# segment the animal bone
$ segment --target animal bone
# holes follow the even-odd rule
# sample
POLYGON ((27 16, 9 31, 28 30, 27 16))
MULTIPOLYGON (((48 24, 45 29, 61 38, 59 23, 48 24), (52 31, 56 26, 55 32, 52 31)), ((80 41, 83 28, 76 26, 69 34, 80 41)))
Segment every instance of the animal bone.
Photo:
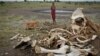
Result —
POLYGON ((75 39, 80 43, 86 43, 92 39, 81 40, 78 38, 75 39))
POLYGON ((41 47, 37 46, 35 48, 36 53, 57 53, 66 54, 67 50, 68 52, 69 46, 68 45, 64 45, 58 49, 56 49, 52 50, 41 47))
POLYGON ((12 40, 17 39, 20 34, 19 33, 17 34, 11 38, 9 39, 12 40))
POLYGON ((60 39, 61 40, 68 42, 68 40, 63 37, 59 35, 58 36, 60 39))
MULTIPOLYGON (((77 8, 73 13, 71 19, 72 19, 72 23, 75 23, 75 19, 79 18, 80 17, 85 18, 85 16, 82 11, 83 8, 77 8)), ((86 19, 83 20, 86 21, 86 19)))
POLYGON ((49 45, 56 37, 57 39, 57 34, 59 33, 55 33, 50 36, 52 37, 48 39, 47 42, 49 45))
POLYGON ((66 42, 70 42, 69 43, 71 42, 69 41, 60 35, 62 35, 62 33, 53 33, 51 36, 51 38, 47 40, 48 45, 49 44, 52 42, 53 42, 54 39, 58 39, 62 40, 66 42))
POLYGON ((91 39, 94 40, 96 39, 97 35, 93 35, 91 39))
POLYGON ((48 53, 47 56, 54 56, 54 53, 48 53))
POLYGON ((75 30, 78 31, 79 31, 80 27, 80 26, 73 24, 71 26, 73 33, 74 34, 76 34, 75 30))
POLYGON ((34 40, 33 42, 32 40, 31 47, 35 47, 37 42, 37 40, 34 40))
MULTIPOLYGON (((89 47, 90 41, 95 40, 97 36, 98 35, 93 35, 91 38, 87 36, 91 36, 91 33, 93 34, 97 32, 98 31, 98 27, 91 21, 87 19, 89 18, 85 17, 85 16, 82 12, 82 11, 79 7, 78 9, 73 12, 75 13, 73 13, 71 18, 72 20, 71 29, 66 30, 68 29, 57 28, 51 29, 49 33, 47 34, 51 37, 49 39, 49 37, 42 40, 33 40, 30 38, 34 35, 26 36, 28 37, 21 35, 23 34, 19 34, 19 33, 11 38, 9 39, 12 40, 17 39, 19 41, 17 45, 16 44, 15 48, 20 48, 30 46, 34 49, 35 49, 36 53, 49 53, 51 54, 47 56, 88 56, 88 53, 94 53, 90 51, 93 51, 91 47, 89 47), (47 49, 43 47, 49 47, 50 49, 47 49), (72 30, 72 32, 71 32, 67 30, 72 30), (51 49, 52 48, 57 48, 55 49, 51 49), (36 46, 39 44, 40 46, 36 46), (89 33, 90 35, 88 35, 89 33), (41 45, 42 47, 40 47, 41 45)), ((35 21, 30 21, 24 24, 26 24, 26 29, 32 29, 36 27, 37 26, 37 22, 35 21)), ((48 26, 44 29, 49 30, 47 29, 48 27, 48 26)), ((39 28, 41 27, 37 28, 38 29, 42 30, 39 28)), ((39 35, 38 33, 37 36, 39 35)))
POLYGON ((80 43, 86 43, 92 40, 95 40, 97 36, 98 35, 93 35, 92 38, 84 40, 81 40, 78 38, 75 39, 80 43))
POLYGON ((71 52, 66 55, 69 56, 78 56, 82 55, 82 52, 86 52, 83 54, 84 56, 87 55, 87 52, 88 54, 91 50, 91 48, 87 49, 79 49, 72 46, 71 45, 70 50, 71 52))
POLYGON ((61 39, 59 40, 62 40, 70 44, 71 45, 73 45, 73 43, 67 39, 66 39, 63 37, 59 35, 57 36, 61 39))
POLYGON ((74 35, 72 33, 67 30, 65 30, 61 28, 53 28, 55 29, 51 29, 49 33, 50 36, 52 32, 54 32, 61 31, 66 32, 72 35, 74 35))
POLYGON ((72 22, 72 23, 71 27, 74 34, 76 34, 80 32, 82 27, 85 27, 87 22, 87 21, 84 14, 83 15, 82 8, 77 8, 73 13, 71 18, 72 22), (78 24, 77 25, 77 23, 78 23, 78 24))
POLYGON ((32 34, 28 36, 21 39, 21 41, 27 42, 31 40, 31 37, 34 35, 32 34))
POLYGON ((13 47, 15 48, 20 48, 24 46, 25 46, 25 48, 30 45, 31 45, 30 40, 31 42, 31 38, 33 35, 32 33, 30 36, 24 37, 19 36, 18 39, 20 40, 17 44, 17 45, 13 47))
POLYGON ((60 48, 58 49, 49 50, 51 49, 46 49, 42 47, 36 46, 35 49, 36 53, 54 53, 54 56, 78 56, 83 55, 84 56, 89 54, 87 53, 90 53, 92 49, 93 48, 83 49, 75 48, 74 46, 70 46, 70 52, 69 53, 65 53, 68 51, 69 47, 68 45, 65 45, 60 48))

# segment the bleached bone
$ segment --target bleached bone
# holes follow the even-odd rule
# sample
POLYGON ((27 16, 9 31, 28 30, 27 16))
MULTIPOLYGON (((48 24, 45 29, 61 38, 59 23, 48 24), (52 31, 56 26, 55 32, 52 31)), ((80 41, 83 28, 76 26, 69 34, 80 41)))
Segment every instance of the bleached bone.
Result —
POLYGON ((94 39, 98 36, 97 35, 93 35, 92 38, 84 40, 81 40, 78 38, 75 39, 80 43, 86 43, 92 40, 96 40, 94 39))
POLYGON ((19 33, 17 34, 11 38, 9 39, 12 40, 17 40, 18 42, 22 40, 25 36, 25 35, 19 33))
POLYGON ((83 49, 75 48, 74 46, 70 46, 70 52, 66 54, 67 50, 68 52, 69 46, 67 45, 62 46, 61 48, 52 50, 43 48, 44 47, 36 47, 37 49, 41 49, 37 51, 40 51, 37 53, 54 53, 54 56, 78 56, 83 55, 84 56, 89 54, 87 53, 90 53, 92 49, 93 48, 83 49))
POLYGON ((60 47, 64 46, 66 42, 62 40, 58 40, 56 45, 60 45, 60 47))
POLYGON ((69 42, 68 41, 68 40, 58 34, 58 36, 61 40, 69 42))
POLYGON ((20 35, 17 39, 19 41, 20 41, 26 36, 22 34, 21 34, 20 35))
POLYGON ((79 56, 81 54, 80 51, 72 46, 71 45, 70 50, 71 52, 66 55, 68 56, 79 56))
POLYGON ((93 35, 91 39, 94 40, 97 38, 97 35, 93 35))
POLYGON ((75 46, 71 46, 70 49, 71 52, 66 55, 69 56, 82 56, 80 55, 87 56, 89 52, 90 54, 91 52, 93 48, 94 47, 84 48, 82 49, 74 47, 75 46))
POLYGON ((54 54, 54 56, 67 56, 67 54, 54 54))
POLYGON ((83 56, 87 55, 90 51, 91 53, 91 48, 85 49, 79 49, 72 46, 71 45, 70 50, 71 51, 68 55, 67 53, 67 56, 76 56, 85 55, 83 56), (84 54, 81 53, 85 52, 84 53, 84 54))
MULTIPOLYGON (((80 33, 82 30, 86 29, 86 25, 80 26, 75 24, 71 24, 71 27, 73 34, 77 34, 76 35, 80 33), (75 31, 76 31, 76 32, 75 33, 75 31)), ((86 24, 85 21, 84 24, 86 24)))
POLYGON ((77 8, 73 13, 71 19, 72 19, 72 23, 75 23, 75 19, 80 18, 78 17, 82 17, 84 20, 85 23, 86 21, 85 16, 82 11, 82 8, 77 8))
POLYGON ((48 39, 47 42, 49 44, 54 40, 52 39, 57 38, 58 33, 55 33, 50 36, 52 37, 48 39))
POLYGON ((71 24, 71 26, 73 34, 74 34, 78 33, 74 31, 76 30, 77 32, 78 30, 79 32, 80 26, 73 24, 71 24))
POLYGON ((37 40, 33 40, 31 44, 31 47, 35 47, 37 42, 37 40))
POLYGON ((59 40, 62 40, 70 44, 71 45, 73 45, 73 43, 67 39, 66 39, 63 37, 59 35, 57 36, 61 39, 59 40))
POLYGON ((85 38, 87 37, 80 35, 76 35, 70 38, 73 39, 80 37, 79 38, 87 39, 85 38))
POLYGON ((48 53, 47 56, 54 56, 54 53, 48 53))
POLYGON ((24 38, 20 40, 26 42, 27 42, 31 40, 30 37, 24 37, 24 38))
POLYGON ((80 48, 82 48, 86 45, 80 44, 73 44, 76 46, 80 48))
POLYGON ((92 39, 81 40, 78 38, 75 39, 80 43, 86 43, 92 39))
POLYGON ((62 41, 69 42, 68 40, 61 36, 63 34, 61 33, 53 33, 51 36, 51 38, 47 40, 48 44, 50 44, 53 40, 53 39, 57 38, 56 39, 64 40, 62 41))
POLYGON ((13 47, 16 48, 20 48, 24 46, 25 48, 30 45, 31 45, 30 40, 31 42, 31 37, 34 35, 32 34, 26 37, 19 36, 18 38, 20 41, 13 47))
POLYGON ((85 15, 83 13, 81 8, 77 8, 73 13, 71 18, 72 22, 71 21, 72 25, 71 25, 73 33, 76 34, 80 32, 82 27, 85 27, 87 22, 85 15), (81 18, 85 21, 83 21, 81 26, 77 25, 75 20, 79 18, 81 18), (77 32, 75 32, 76 29, 77 32))
POLYGON ((69 41, 70 40, 63 38, 65 37, 60 36, 63 34, 58 32, 56 33, 51 34, 51 38, 47 40, 48 44, 50 44, 53 40, 54 38, 62 40, 69 43, 71 45, 73 45, 73 43, 69 41))
POLYGON ((91 48, 85 49, 79 49, 72 46, 71 45, 70 50, 71 52, 67 54, 59 54, 61 55, 57 54, 54 54, 54 56, 79 56, 84 55, 82 56, 87 56, 89 52, 90 53, 91 52, 91 48))
POLYGON ((72 35, 73 35, 70 31, 62 29, 63 28, 53 28, 55 29, 51 29, 49 33, 49 36, 52 32, 56 31, 54 32, 58 31, 61 31, 66 32, 72 35))
POLYGON ((17 34, 11 38, 10 39, 10 40, 14 40, 17 39, 20 34, 19 33, 17 34))
POLYGON ((67 56, 79 56, 83 55, 84 56, 89 54, 87 53, 90 53, 92 49, 93 48, 86 48, 88 49, 82 48, 84 49, 77 48, 73 46, 71 46, 70 49, 71 52, 66 55, 67 56))
POLYGON ((54 38, 60 38, 61 40, 68 41, 66 39, 60 36, 57 36, 63 33, 61 32, 66 32, 72 35, 72 33, 67 30, 65 30, 61 28, 55 28, 50 30, 49 35, 52 37, 48 40, 46 41, 50 44, 54 38))
POLYGON ((34 35, 32 34, 26 37, 24 37, 20 40, 26 42, 30 41, 32 36, 34 35))
POLYGON ((52 49, 52 50, 41 47, 37 46, 35 48, 36 53, 55 53, 66 54, 67 50, 68 52, 69 46, 68 45, 64 45, 58 49, 52 49))

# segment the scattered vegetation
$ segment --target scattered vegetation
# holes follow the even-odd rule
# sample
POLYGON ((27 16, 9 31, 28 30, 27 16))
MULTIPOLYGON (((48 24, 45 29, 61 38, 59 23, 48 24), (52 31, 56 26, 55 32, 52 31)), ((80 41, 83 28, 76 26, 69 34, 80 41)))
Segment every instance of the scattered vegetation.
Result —
MULTIPOLYGON (((51 2, 0 2, 1 5, 3 5, 5 6, 0 6, 0 9, 3 9, 1 8, 6 9, 19 8, 28 8, 32 9, 45 8, 50 8, 51 4, 51 2), (4 4, 5 4, 6 5, 4 5, 4 4)), ((96 3, 92 2, 56 2, 56 7, 59 8, 75 8, 79 7, 88 8, 100 8, 100 2, 94 2, 96 3)))
POLYGON ((5 3, 6 2, 0 1, 0 5, 3 6, 5 3))

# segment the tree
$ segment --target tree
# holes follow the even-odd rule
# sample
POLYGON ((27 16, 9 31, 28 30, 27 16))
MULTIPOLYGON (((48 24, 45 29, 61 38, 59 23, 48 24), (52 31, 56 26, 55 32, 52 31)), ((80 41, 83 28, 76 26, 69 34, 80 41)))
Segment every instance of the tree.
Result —
POLYGON ((59 2, 59 0, 54 0, 55 2, 59 2))
POLYGON ((0 5, 3 6, 5 3, 6 2, 0 1, 0 5))
POLYGON ((46 0, 43 1, 45 2, 46 0))
POLYGON ((27 2, 27 0, 24 0, 24 2, 27 2))

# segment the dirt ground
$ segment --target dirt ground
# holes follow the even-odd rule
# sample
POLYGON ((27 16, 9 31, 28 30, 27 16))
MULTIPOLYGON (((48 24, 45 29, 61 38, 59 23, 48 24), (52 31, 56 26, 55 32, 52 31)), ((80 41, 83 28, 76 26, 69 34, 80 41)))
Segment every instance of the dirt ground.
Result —
MULTIPOLYGON (((10 38, 16 34, 18 32, 22 33, 27 35, 33 33, 35 36, 36 31, 35 33, 35 30, 25 30, 23 24, 26 22, 24 21, 31 20, 35 20, 39 22, 40 24, 39 28, 40 27, 43 27, 42 23, 43 25, 43 22, 47 21, 45 22, 52 22, 49 12, 48 14, 44 13, 32 12, 35 10, 31 9, 10 9, 5 11, 0 11, 0 16, 3 16, 1 17, 0 18, 0 56, 43 56, 45 55, 34 54, 31 49, 23 50, 17 49, 13 49, 13 45, 17 43, 14 43, 16 42, 10 41, 10 38)), ((86 15, 90 17, 90 19, 91 19, 95 22, 100 24, 100 15, 99 17, 100 13, 100 9, 90 9, 92 10, 88 9, 89 10, 85 9, 84 11, 86 15)), ((61 14, 57 14, 57 24, 60 25, 61 28, 63 24, 64 25, 67 27, 70 21, 71 13, 69 14, 63 14, 63 15, 61 14)), ((95 40, 92 44, 98 49, 99 53, 100 53, 100 42, 100 38, 99 38, 95 40)), ((73 10, 75 9, 71 9, 69 10, 73 10)), ((98 56, 100 56, 100 54, 99 54, 98 56)))

